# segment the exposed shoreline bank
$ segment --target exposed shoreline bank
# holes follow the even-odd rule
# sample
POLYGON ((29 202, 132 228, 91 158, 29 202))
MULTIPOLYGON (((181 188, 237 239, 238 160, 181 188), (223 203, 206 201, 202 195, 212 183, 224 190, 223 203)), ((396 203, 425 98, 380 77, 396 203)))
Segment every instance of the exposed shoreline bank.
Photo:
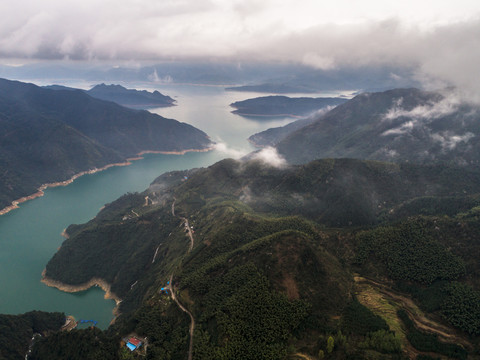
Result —
POLYGON ((7 206, 0 210, 0 216, 6 214, 11 211, 18 208, 21 203, 43 196, 46 189, 61 186, 67 186, 80 177, 87 174, 92 174, 103 171, 115 166, 126 166, 131 165, 133 160, 134 161, 143 159, 142 155, 147 154, 154 154, 177 155, 183 155, 189 152, 207 152, 213 150, 213 147, 209 147, 204 149, 188 149, 180 151, 162 151, 148 150, 142 151, 132 158, 127 158, 125 162, 119 163, 109 164, 103 167, 83 171, 74 175, 68 180, 44 184, 39 187, 37 191, 33 194, 19 198, 19 199, 12 201, 11 205, 7 206))
POLYGON ((88 290, 92 287, 97 286, 101 288, 105 293, 104 298, 114 300, 116 304, 112 312, 114 317, 110 324, 113 324, 118 316, 120 315, 119 309, 119 305, 122 300, 115 294, 111 290, 111 285, 103 279, 95 277, 85 283, 78 285, 72 285, 66 284, 56 280, 46 277, 46 270, 44 269, 42 273, 42 277, 41 282, 50 287, 54 287, 61 291, 72 293, 84 291, 88 290))

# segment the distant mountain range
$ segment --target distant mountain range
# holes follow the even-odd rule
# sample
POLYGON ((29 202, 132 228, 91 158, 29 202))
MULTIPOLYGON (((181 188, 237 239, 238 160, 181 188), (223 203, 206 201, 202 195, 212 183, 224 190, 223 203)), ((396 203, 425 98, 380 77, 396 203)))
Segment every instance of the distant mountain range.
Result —
POLYGON ((306 97, 294 98, 283 96, 268 96, 266 97, 261 97, 235 102, 229 105, 237 110, 232 111, 232 112, 239 115, 250 116, 293 116, 291 117, 305 116, 320 109, 330 106, 336 106, 340 104, 345 103, 348 99, 338 98, 310 98, 306 97))
POLYGON ((0 144, 0 209, 10 204, 13 200, 35 193, 42 184, 66 180, 80 172, 103 167, 108 164, 124 162, 126 158, 135 156, 142 151, 157 151, 180 152, 192 149, 204 149, 210 147, 210 140, 206 134, 190 125, 156 115, 144 110, 132 110, 113 103, 93 98, 82 91, 71 91, 46 89, 30 84, 0 79, 0 133, 2 137, 0 144))
POLYGON ((295 85, 286 84, 282 83, 264 83, 266 84, 250 85, 246 85, 230 87, 224 88, 228 91, 247 92, 272 93, 277 94, 300 93, 313 93, 318 92, 318 89, 311 87, 295 85))
POLYGON ((281 94, 290 93, 312 93, 328 90, 375 91, 403 87, 419 86, 419 82, 415 80, 414 71, 409 68, 371 66, 357 66, 350 68, 339 68, 328 70, 317 69, 310 66, 287 63, 240 62, 238 63, 173 61, 139 67, 117 66, 110 66, 94 64, 80 64, 69 62, 55 63, 51 64, 47 62, 31 63, 18 66, 0 65, 0 77, 20 79, 78 79, 83 81, 112 83, 127 82, 148 82, 155 84, 175 83, 180 84, 214 84, 232 87, 242 85, 231 90, 264 92, 281 94))
MULTIPOLYGON (((103 100, 115 102, 120 105, 135 108, 162 107, 172 106, 175 105, 175 100, 168 96, 162 94, 158 91, 149 92, 145 90, 141 91, 133 89, 128 89, 120 85, 107 85, 102 83, 93 87, 89 90, 81 90, 93 97, 103 100)), ((80 90, 74 88, 58 85, 51 85, 44 88, 55 90, 80 90)))
MULTIPOLYGON (((320 158, 337 158, 342 157, 400 162, 407 161, 420 163, 443 162, 459 164, 477 164, 480 157, 480 130, 479 125, 480 111, 478 107, 460 102, 454 95, 443 95, 439 93, 423 91, 411 88, 391 90, 377 93, 364 93, 320 116, 312 123, 299 129, 295 129, 280 141, 273 139, 279 152, 291 163, 301 163, 320 158)), ((289 130, 284 128, 282 136, 289 130)))

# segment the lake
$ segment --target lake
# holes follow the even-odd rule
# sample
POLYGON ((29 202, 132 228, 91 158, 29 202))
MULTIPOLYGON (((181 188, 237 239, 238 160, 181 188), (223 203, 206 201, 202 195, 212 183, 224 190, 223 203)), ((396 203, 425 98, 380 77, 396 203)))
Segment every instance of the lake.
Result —
MULTIPOLYGON (((64 240, 60 234, 71 223, 83 223, 93 218, 103 205, 112 201, 125 193, 145 190, 152 181, 163 172, 211 165, 217 161, 227 157, 239 157, 253 150, 247 139, 252 134, 271 127, 285 125, 293 120, 288 118, 281 118, 258 121, 249 120, 230 113, 229 103, 262 95, 249 93, 227 92, 222 87, 181 85, 165 85, 155 89, 176 99, 178 105, 174 107, 149 109, 163 116, 191 124, 206 132, 218 145, 216 150, 205 153, 188 153, 184 155, 166 155, 150 154, 126 167, 114 167, 99 173, 82 176, 68 186, 47 189, 43 197, 21 204, 20 208, 0 217, 0 283, 2 287, 0 299, 0 313, 17 314, 33 310, 60 311, 79 319, 97 320, 99 328, 106 328, 113 317, 114 300, 104 300, 104 292, 98 288, 92 288, 83 292, 72 294, 48 287, 40 282, 42 272, 46 264, 64 240)), ((150 89, 150 84, 124 84, 131 88, 150 89)))

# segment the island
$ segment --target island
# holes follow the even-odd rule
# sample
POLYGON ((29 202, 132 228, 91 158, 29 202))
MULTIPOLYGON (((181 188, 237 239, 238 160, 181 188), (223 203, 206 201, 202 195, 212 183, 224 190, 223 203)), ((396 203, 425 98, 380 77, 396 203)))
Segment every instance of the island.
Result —
POLYGON ((305 116, 314 112, 327 107, 333 107, 345 103, 348 99, 338 98, 313 98, 303 97, 295 98, 284 96, 266 96, 235 102, 229 105, 237 110, 232 111, 232 113, 244 116, 272 117, 270 116, 297 117, 305 116))

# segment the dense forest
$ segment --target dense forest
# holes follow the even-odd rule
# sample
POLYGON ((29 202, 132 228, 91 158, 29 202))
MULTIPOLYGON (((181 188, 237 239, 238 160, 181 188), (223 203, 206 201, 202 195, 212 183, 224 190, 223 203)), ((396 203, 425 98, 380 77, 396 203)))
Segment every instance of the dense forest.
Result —
POLYGON ((0 359, 23 360, 34 343, 43 337, 51 334, 59 330, 65 323, 65 314, 61 313, 49 313, 38 311, 33 311, 20 315, 0 315, 0 359))
POLYGON ((255 160, 245 161, 224 160, 207 168, 163 174, 143 193, 128 194, 109 204, 89 223, 68 227, 69 237, 48 264, 46 277, 77 285, 95 276, 111 282, 113 292, 122 298, 116 322, 107 331, 85 330, 58 333, 37 341, 31 355, 36 359, 85 358, 135 359, 144 356, 148 359, 186 359, 192 338, 192 359, 285 359, 289 358, 388 359, 449 357, 463 359, 474 356, 480 349, 480 282, 478 261, 480 172, 474 168, 385 163, 345 159, 324 159, 302 165, 277 168, 255 160), (132 353, 121 344, 129 333, 148 339, 144 347, 132 353), (193 337, 189 336, 192 317, 194 321, 193 337), (150 201, 146 206, 144 199, 148 194, 150 201), (167 285, 175 297, 164 290, 167 285))

